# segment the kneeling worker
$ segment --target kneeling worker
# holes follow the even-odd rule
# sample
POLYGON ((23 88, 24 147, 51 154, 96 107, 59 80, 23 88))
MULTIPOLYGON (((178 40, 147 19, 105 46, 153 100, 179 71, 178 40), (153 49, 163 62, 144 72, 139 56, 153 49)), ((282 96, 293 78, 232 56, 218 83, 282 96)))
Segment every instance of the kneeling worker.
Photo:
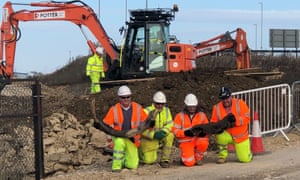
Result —
POLYGON ((190 93, 185 98, 184 102, 185 106, 183 111, 175 115, 173 131, 178 141, 181 152, 181 161, 185 166, 202 165, 202 161, 207 150, 209 143, 208 135, 204 133, 200 133, 196 134, 192 131, 192 128, 197 125, 201 125, 209 123, 207 117, 205 113, 199 110, 197 97, 194 94, 190 93))
POLYGON ((173 126, 173 121, 171 113, 169 108, 164 105, 167 103, 166 97, 164 93, 159 91, 154 94, 153 99, 153 104, 145 109, 146 112, 157 111, 155 118, 155 124, 152 125, 152 127, 144 131, 142 135, 141 144, 142 158, 144 163, 151 164, 157 161, 157 154, 161 144, 162 149, 160 161, 160 166, 164 168, 169 167, 170 160, 171 150, 173 144, 174 136, 171 131, 173 126))
POLYGON ((245 163, 252 161, 252 156, 249 137, 248 127, 250 120, 250 111, 248 105, 241 99, 237 99, 231 96, 231 90, 227 87, 221 87, 219 94, 219 99, 220 99, 219 103, 213 106, 211 121, 212 123, 216 123, 230 116, 232 122, 233 122, 231 127, 225 129, 221 129, 219 133, 216 136, 216 141, 218 145, 219 151, 217 163, 221 164, 225 163, 228 155, 228 144, 233 144, 235 147, 238 160, 245 163))
MULTIPOLYGON (((116 130, 123 131, 127 131, 134 128, 138 128, 140 124, 146 120, 147 116, 142 106, 137 103, 132 101, 131 98, 132 93, 128 86, 122 85, 118 90, 119 102, 110 108, 103 121, 105 123, 110 126, 116 130)), ((122 170, 122 168, 135 169, 137 168, 139 163, 138 148, 140 145, 140 134, 136 134, 133 138, 113 137, 112 138, 114 146, 113 151, 112 172, 118 172, 122 170)))

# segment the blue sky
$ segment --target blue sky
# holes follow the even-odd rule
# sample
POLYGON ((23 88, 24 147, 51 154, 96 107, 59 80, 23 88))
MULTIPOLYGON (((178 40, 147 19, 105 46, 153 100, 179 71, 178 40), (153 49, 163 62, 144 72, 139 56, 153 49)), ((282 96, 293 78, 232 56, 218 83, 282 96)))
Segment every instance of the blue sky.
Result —
MULTIPOLYGON (((100 20, 108 35, 118 44, 122 41, 118 29, 124 25, 126 16, 129 18, 125 5, 127 1, 127 10, 132 9, 141 9, 146 7, 151 8, 170 8, 176 3, 180 9, 171 25, 171 34, 175 34, 181 43, 195 43, 207 40, 220 34, 240 28, 244 29, 247 33, 248 43, 251 49, 260 49, 261 45, 265 49, 270 49, 269 44, 269 29, 300 29, 300 1, 290 0, 283 1, 279 0, 244 1, 238 0, 212 0, 208 1, 196 0, 117 0, 114 2, 107 0, 84 0, 98 15, 99 11, 99 1, 100 3, 100 20), (261 23, 263 23, 261 37, 261 23), (263 13, 263 21, 260 20, 263 13)), ((77 26, 69 22, 62 22, 47 21, 43 22, 20 22, 20 27, 22 34, 21 39, 17 42, 17 46, 15 62, 15 72, 25 72, 35 71, 45 73, 50 73, 62 67, 68 63, 71 58, 88 55, 89 51, 85 38, 77 26)), ((24 6, 14 5, 13 8, 17 11, 21 9, 30 9, 30 6, 24 6)), ((37 1, 24 1, 11 0, 11 2, 28 3, 37 1)), ((88 32, 89 38, 95 41, 95 38, 88 32)), ((1 0, 1 7, 6 1, 1 0)), ((2 20, 2 12, 0 17, 2 20)))

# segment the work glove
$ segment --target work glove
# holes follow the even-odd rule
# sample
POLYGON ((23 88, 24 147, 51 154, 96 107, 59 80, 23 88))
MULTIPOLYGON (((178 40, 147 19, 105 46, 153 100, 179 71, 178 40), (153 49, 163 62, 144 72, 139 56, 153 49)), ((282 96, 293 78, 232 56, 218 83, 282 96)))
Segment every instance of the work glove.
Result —
POLYGON ((194 137, 194 134, 191 129, 188 129, 184 131, 184 135, 190 137, 194 137))
POLYGON ((228 120, 231 124, 231 128, 232 127, 235 125, 236 119, 234 115, 232 114, 230 114, 228 118, 228 120))
POLYGON ((165 131, 161 130, 156 132, 155 131, 154 138, 154 139, 161 140, 165 137, 167 133, 165 131))
POLYGON ((223 120, 226 120, 228 123, 227 128, 231 128, 234 127, 236 120, 235 116, 231 113, 230 113, 224 117, 223 120))
POLYGON ((129 140, 133 143, 135 143, 135 141, 133 137, 129 138, 129 140))
POLYGON ((150 120, 149 127, 152 128, 155 126, 155 120, 150 120))

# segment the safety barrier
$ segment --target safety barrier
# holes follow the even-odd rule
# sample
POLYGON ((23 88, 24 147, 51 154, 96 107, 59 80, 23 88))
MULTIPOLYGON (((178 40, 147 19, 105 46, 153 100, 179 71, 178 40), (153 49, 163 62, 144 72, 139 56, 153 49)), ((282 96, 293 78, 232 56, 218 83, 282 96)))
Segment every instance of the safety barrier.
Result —
MULTIPOLYGON (((286 135, 283 130, 289 128, 291 121, 291 87, 287 84, 281 84, 277 85, 260 88, 243 91, 233 93, 233 97, 239 98, 245 100, 249 107, 251 111, 251 119, 253 119, 254 112, 258 112, 259 121, 262 135, 265 134, 276 132, 276 133, 281 132, 284 137, 289 141, 289 139, 286 135)), ((252 123, 250 123, 250 131, 252 128, 252 123)))
POLYGON ((300 128, 296 125, 299 125, 300 123, 300 81, 295 81, 292 85, 292 96, 291 101, 292 99, 292 113, 291 111, 292 117, 292 122, 291 126, 295 127, 299 132, 300 130, 300 128))

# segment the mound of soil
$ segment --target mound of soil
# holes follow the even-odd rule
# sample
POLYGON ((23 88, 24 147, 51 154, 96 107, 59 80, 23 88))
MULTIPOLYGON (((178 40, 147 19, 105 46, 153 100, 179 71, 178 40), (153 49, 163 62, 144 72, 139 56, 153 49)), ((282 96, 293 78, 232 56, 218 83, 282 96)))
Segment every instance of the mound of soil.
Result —
MULTIPOLYGON (((232 91, 238 91, 248 89, 250 84, 252 88, 260 87, 264 82, 259 82, 256 80, 251 78, 245 77, 225 76, 222 72, 223 71, 207 73, 199 73, 199 71, 194 71, 194 72, 170 74, 166 74, 160 77, 156 77, 155 80, 140 82, 129 83, 127 84, 131 89, 133 93, 132 100, 137 102, 144 106, 149 106, 152 102, 152 97, 155 92, 159 90, 165 92, 167 99, 167 104, 172 110, 173 114, 182 111, 184 98, 188 93, 194 93, 198 98, 200 107, 209 114, 211 109, 212 105, 218 101, 218 91, 221 86, 225 86, 232 87, 232 91)), ((77 116, 78 118, 83 120, 91 116, 89 103, 91 99, 96 98, 96 109, 100 116, 104 116, 110 106, 114 104, 118 101, 117 92, 118 86, 107 89, 105 89, 98 94, 88 96, 87 98, 74 97, 71 104, 67 105, 67 111, 77 116)))
MULTIPOLYGON (((226 57, 209 57, 202 59, 197 62, 198 68, 191 72, 171 73, 163 73, 157 74, 154 80, 149 81, 125 83, 131 88, 133 93, 132 100, 137 102, 144 106, 149 106, 152 102, 152 97, 155 92, 159 90, 165 92, 167 99, 167 104, 171 109, 173 115, 181 111, 183 107, 183 101, 186 94, 193 93, 198 97, 200 107, 210 116, 212 106, 218 101, 218 92, 221 86, 227 86, 231 88, 233 92, 261 87, 275 84, 284 83, 290 84, 300 78, 299 63, 297 59, 286 57, 272 57, 258 56, 252 57, 252 67, 258 67, 268 72, 275 69, 284 72, 282 78, 265 81, 256 77, 238 76, 226 76, 223 71, 235 69, 235 64, 232 58, 226 57)), ((73 62, 62 69, 41 78, 43 83, 51 88, 45 91, 49 96, 44 98, 44 115, 47 116, 54 112, 63 109, 71 113, 84 123, 92 117, 90 105, 91 99, 96 99, 96 109, 99 116, 103 117, 111 106, 118 101, 117 95, 117 90, 120 85, 112 86, 102 85, 102 90, 100 94, 89 95, 89 81, 84 75, 84 57, 73 62)))

